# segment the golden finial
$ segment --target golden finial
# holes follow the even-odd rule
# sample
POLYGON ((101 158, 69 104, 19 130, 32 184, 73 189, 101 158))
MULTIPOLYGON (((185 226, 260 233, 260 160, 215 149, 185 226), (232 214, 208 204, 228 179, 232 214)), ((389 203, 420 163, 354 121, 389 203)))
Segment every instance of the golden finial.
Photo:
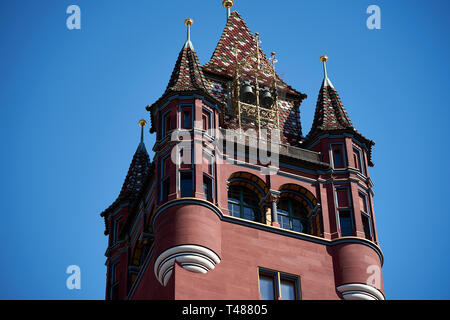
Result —
POLYGON ((193 46, 190 40, 190 29, 194 22, 193 19, 189 18, 186 18, 184 22, 187 27, 187 40, 185 46, 190 47, 192 50, 193 48, 193 46))
POLYGON ((141 128, 141 138, 140 142, 143 143, 143 129, 145 125, 146 127, 147 122, 143 119, 141 119, 138 123, 141 128))
POLYGON ((230 16, 231 12, 231 8, 234 4, 234 1, 232 0, 223 0, 222 3, 222 4, 227 10, 227 21, 230 16))
POLYGON ((234 1, 232 0, 223 0, 222 3, 223 6, 228 9, 232 7, 234 5, 234 1))
POLYGON ((328 59, 328 56, 324 55, 323 54, 320 58, 320 60, 323 64, 324 76, 324 86, 328 86, 333 87, 332 83, 331 82, 328 78, 327 74, 327 70, 326 63, 328 59))

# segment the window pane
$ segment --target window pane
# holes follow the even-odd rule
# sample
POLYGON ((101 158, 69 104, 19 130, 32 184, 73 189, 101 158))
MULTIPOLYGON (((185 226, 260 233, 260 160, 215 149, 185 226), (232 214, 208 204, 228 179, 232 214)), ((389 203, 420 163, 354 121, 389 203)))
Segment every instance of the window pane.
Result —
POLYGON ((371 227, 370 220, 368 216, 364 214, 361 214, 362 220, 362 222, 366 239, 370 239, 369 240, 372 238, 371 235, 371 227))
POLYGON ((260 291, 262 300, 274 300, 274 282, 273 277, 268 276, 260 275, 259 282, 260 291))
POLYGON ((234 204, 229 202, 228 205, 229 212, 231 216, 238 217, 240 217, 240 209, 239 205, 234 204))
POLYGON ((295 282, 291 280, 283 279, 282 279, 280 283, 281 293, 281 299, 284 300, 294 300, 296 299, 295 288, 295 282))
POLYGON ((351 212, 346 211, 342 211, 339 213, 340 227, 342 236, 351 236, 353 235, 352 224, 350 213, 351 212))
POLYGON ((334 157, 334 163, 335 167, 342 167, 342 157, 341 152, 339 148, 335 148, 333 151, 334 157))
POLYGON ((253 209, 248 207, 244 207, 244 211, 243 209, 244 214, 243 218, 245 219, 254 221, 255 219, 255 214, 253 209))
POLYGON ((361 211, 368 213, 366 212, 369 212, 367 210, 366 199, 364 195, 363 194, 359 194, 359 202, 361 211))
POLYGON ((303 226, 300 220, 296 219, 293 219, 292 222, 292 229, 293 231, 302 232, 303 230, 303 226))
POLYGON ((184 129, 185 128, 190 128, 191 126, 190 112, 189 111, 185 111, 183 114, 184 129))
POLYGON ((193 187, 192 178, 192 174, 190 173, 183 173, 179 176, 181 176, 180 189, 181 193, 181 197, 192 197, 193 187))

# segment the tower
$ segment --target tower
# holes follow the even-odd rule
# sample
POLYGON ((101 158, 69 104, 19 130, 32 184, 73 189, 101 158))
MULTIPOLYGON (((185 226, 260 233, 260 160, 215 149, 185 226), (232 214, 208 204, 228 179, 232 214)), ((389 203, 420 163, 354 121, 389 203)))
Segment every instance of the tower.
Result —
POLYGON ((313 124, 309 133, 303 137, 300 119, 300 107, 306 95, 288 85, 276 72, 276 54, 272 53, 267 57, 260 45, 259 34, 253 34, 239 13, 230 11, 234 1, 224 0, 223 4, 227 10, 227 22, 217 46, 210 60, 202 66, 199 62, 191 37, 192 19, 186 19, 187 39, 180 51, 168 84, 162 96, 145 109, 150 113, 150 132, 156 135, 154 159, 150 161, 143 139, 144 120, 140 120, 141 138, 118 199, 101 214, 105 221, 105 234, 110 237, 106 254, 107 276, 106 299, 385 299, 381 271, 383 256, 378 244, 373 204, 373 184, 369 174, 373 141, 366 138, 355 129, 326 70, 327 57, 322 55, 324 78, 318 96, 313 124))

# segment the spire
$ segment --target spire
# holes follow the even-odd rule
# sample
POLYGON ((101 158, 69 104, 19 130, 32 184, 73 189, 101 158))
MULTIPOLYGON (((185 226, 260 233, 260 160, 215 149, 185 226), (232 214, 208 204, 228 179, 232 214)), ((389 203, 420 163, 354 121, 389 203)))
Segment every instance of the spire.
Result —
POLYGON ((190 28, 194 22, 193 19, 189 18, 188 17, 185 21, 185 25, 187 26, 187 38, 184 48, 188 47, 192 50, 194 50, 193 45, 190 39, 190 28))
POLYGON ((166 90, 166 94, 170 91, 187 91, 206 90, 204 75, 197 56, 190 38, 190 28, 193 23, 192 19, 189 18, 184 21, 188 28, 187 35, 187 39, 181 51, 180 52, 176 63, 166 90))
POLYGON ((144 138, 144 126, 146 126, 147 122, 143 119, 142 119, 138 122, 141 129, 141 134, 140 143, 138 147, 138 151, 140 149, 145 149, 144 138))
POLYGON ((322 55, 319 60, 323 63, 324 73, 324 77, 317 101, 314 120, 310 135, 314 134, 318 131, 340 130, 349 128, 353 129, 353 126, 350 120, 338 94, 327 75, 326 62, 329 58, 325 55, 322 55))
POLYGON ((355 135, 355 137, 368 146, 369 153, 369 165, 373 166, 371 159, 371 147, 375 144, 373 141, 366 138, 355 129, 346 111, 336 90, 329 79, 327 74, 326 63, 328 59, 327 55, 322 55, 319 60, 323 63, 324 77, 319 93, 312 128, 306 138, 306 142, 309 143, 321 133, 333 131, 349 131, 355 135))
POLYGON ((324 75, 323 85, 333 87, 333 86, 327 75, 326 63, 328 59, 328 56, 324 55, 323 54, 320 58, 320 61, 323 63, 324 75))
POLYGON ((222 5, 226 8, 227 12, 227 21, 230 16, 231 12, 231 8, 234 4, 234 1, 232 0, 223 0, 222 3, 222 5))
MULTIPOLYGON (((141 128, 141 133, 140 142, 131 162, 127 175, 123 184, 119 195, 112 205, 102 212, 101 216, 105 217, 105 225, 107 222, 107 215, 112 210, 125 201, 133 202, 140 194, 148 177, 152 170, 150 160, 143 139, 143 128, 146 124, 146 120, 140 120, 139 125, 141 128)), ((108 234, 108 228, 106 228, 105 234, 108 234)))

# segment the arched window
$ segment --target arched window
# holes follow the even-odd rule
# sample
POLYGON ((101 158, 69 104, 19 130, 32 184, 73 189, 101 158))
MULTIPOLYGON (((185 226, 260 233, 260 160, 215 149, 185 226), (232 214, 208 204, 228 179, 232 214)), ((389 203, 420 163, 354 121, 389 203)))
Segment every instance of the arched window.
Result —
POLYGON ((248 220, 260 222, 261 221, 261 217, 259 205, 259 199, 256 193, 241 185, 233 185, 229 187, 228 196, 228 207, 230 215, 235 217, 242 218, 248 220))
POLYGON ((282 228, 298 232, 305 233, 310 233, 309 226, 310 224, 307 218, 307 211, 305 207, 298 201, 293 198, 287 197, 282 197, 279 202, 277 210, 278 214, 278 221, 281 227, 282 228))

